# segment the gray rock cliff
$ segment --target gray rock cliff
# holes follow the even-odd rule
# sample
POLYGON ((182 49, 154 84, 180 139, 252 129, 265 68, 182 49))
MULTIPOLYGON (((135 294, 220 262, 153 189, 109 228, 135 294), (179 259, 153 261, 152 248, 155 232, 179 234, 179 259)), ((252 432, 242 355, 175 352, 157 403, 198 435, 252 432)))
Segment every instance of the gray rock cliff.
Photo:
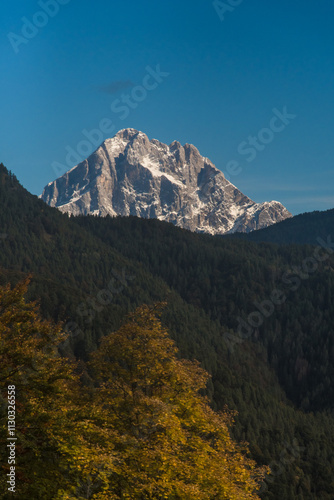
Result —
POLYGON ((281 203, 276 201, 256 203, 242 193, 226 179, 223 173, 215 167, 209 159, 202 157, 195 146, 188 144, 183 146, 177 141, 172 142, 169 146, 154 139, 150 141, 144 133, 131 129, 123 129, 112 138, 105 141, 91 156, 45 187, 41 197, 48 204, 72 215, 93 214, 101 216, 132 215, 145 218, 155 218, 169 222, 192 231, 214 234, 220 234, 236 232, 248 232, 268 226, 292 216, 281 203))

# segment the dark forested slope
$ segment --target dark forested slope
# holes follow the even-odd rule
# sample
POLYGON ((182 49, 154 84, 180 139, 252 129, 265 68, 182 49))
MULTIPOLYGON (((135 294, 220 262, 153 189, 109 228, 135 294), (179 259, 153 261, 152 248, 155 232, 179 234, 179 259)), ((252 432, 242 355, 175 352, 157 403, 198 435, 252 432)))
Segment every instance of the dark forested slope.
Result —
POLYGON ((182 356, 199 359, 212 376, 207 392, 215 409, 223 409, 226 404, 239 412, 233 432, 236 439, 249 441, 252 455, 259 463, 271 464, 273 472, 263 488, 262 497, 266 499, 330 499, 334 497, 333 471, 334 467, 333 368, 333 257, 324 249, 318 254, 321 258, 312 269, 309 259, 314 257, 315 248, 311 246, 282 246, 227 239, 194 234, 155 220, 145 220, 134 218, 86 218, 70 219, 28 193, 4 167, 0 165, 0 281, 14 283, 27 273, 33 273, 30 297, 39 300, 45 317, 64 321, 72 335, 62 349, 64 354, 86 359, 89 352, 96 349, 100 338, 119 326, 126 313, 141 304, 164 300, 168 302, 163 318, 178 346, 182 356))
POLYGON ((263 242, 270 242, 284 244, 289 244, 294 243, 315 245, 319 244, 319 239, 327 241, 327 238, 334 233, 334 209, 322 212, 317 211, 301 214, 273 225, 267 228, 252 232, 247 234, 243 233, 236 234, 230 237, 237 237, 248 241, 263 242))
POLYGON ((334 404, 334 332, 333 326, 334 306, 332 299, 334 292, 334 261, 330 249, 310 246, 281 246, 270 244, 260 244, 200 235, 187 232, 159 222, 133 218, 102 219, 82 217, 75 219, 76 223, 93 233, 125 256, 141 263, 154 275, 161 278, 188 303, 205 311, 211 319, 218 322, 234 350, 246 340, 250 343, 264 348, 268 362, 274 369, 288 395, 299 407, 308 410, 332 409, 334 404), (227 334, 228 329, 233 330, 234 334, 227 334))

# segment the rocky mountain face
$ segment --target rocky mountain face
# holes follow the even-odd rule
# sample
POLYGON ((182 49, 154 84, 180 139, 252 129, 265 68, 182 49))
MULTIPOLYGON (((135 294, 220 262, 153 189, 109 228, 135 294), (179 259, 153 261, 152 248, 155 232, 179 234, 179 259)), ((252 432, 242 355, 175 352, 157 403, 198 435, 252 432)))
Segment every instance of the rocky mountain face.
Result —
POLYGON ((174 224, 192 231, 219 234, 238 232, 247 232, 266 227, 292 216, 283 205, 276 201, 256 203, 242 193, 226 179, 223 173, 215 167, 209 159, 201 156, 198 150, 193 145, 187 144, 183 146, 177 141, 172 142, 169 146, 154 139, 150 140, 145 134, 133 129, 123 129, 112 138, 105 141, 91 156, 45 187, 41 197, 46 203, 72 215, 93 214, 101 216, 132 215, 144 218, 157 218, 174 224))

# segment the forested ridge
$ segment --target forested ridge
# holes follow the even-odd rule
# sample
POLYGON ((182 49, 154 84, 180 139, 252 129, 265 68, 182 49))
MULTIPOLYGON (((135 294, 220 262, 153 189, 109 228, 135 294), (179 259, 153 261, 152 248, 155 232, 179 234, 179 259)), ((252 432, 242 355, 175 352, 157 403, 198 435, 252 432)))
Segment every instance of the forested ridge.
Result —
POLYGON ((318 245, 318 239, 326 239, 333 232, 334 224, 334 209, 324 211, 317 211, 301 214, 285 220, 278 224, 256 231, 247 234, 243 233, 235 234, 231 237, 236 238, 236 237, 250 241, 263 242, 282 243, 290 244, 292 243, 318 245))
MULTIPOLYGON (((331 253, 322 248, 318 255, 324 257, 310 273, 309 259, 314 257, 315 247, 311 245, 284 245, 253 242, 194 234, 155 220, 84 217, 70 219, 28 193, 21 187, 15 177, 2 166, 0 170, 0 231, 4 236, 0 241, 0 284, 16 283, 27 274, 33 273, 28 297, 40 301, 42 314, 46 319, 64 322, 71 337, 60 348, 62 355, 78 360, 87 381, 92 376, 86 364, 90 353, 98 348, 100 339, 121 326, 127 313, 144 304, 152 305, 158 301, 167 301, 167 306, 162 314, 162 322, 167 327, 183 358, 199 360, 212 377, 208 382, 206 391, 214 410, 223 410, 225 406, 238 412, 231 430, 234 440, 248 442, 252 458, 259 464, 271 465, 272 473, 263 484, 259 497, 266 499, 332 499, 334 495, 334 419, 333 415, 334 387, 333 276, 334 260, 331 253), (263 322, 257 327, 239 329, 250 315, 261 310, 255 304, 263 305, 263 322), (280 290, 285 297, 284 303, 267 306, 274 290, 280 290)), ((321 236, 330 231, 331 220, 324 224, 321 236)))

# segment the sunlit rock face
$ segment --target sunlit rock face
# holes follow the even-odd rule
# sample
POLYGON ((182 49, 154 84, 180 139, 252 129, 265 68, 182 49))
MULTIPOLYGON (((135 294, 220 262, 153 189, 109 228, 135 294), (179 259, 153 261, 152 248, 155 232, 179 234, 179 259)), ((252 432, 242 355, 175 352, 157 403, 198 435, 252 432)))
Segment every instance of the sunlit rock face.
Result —
POLYGON ((56 180, 46 186, 41 197, 48 204, 72 215, 81 215, 92 214, 101 216, 132 215, 145 218, 156 218, 193 231, 214 234, 241 232, 247 232, 266 227, 292 216, 281 203, 275 201, 256 203, 246 196, 227 180, 224 175, 208 158, 202 157, 195 146, 188 144, 183 146, 177 141, 172 142, 169 146, 154 139, 150 140, 144 133, 133 129, 124 129, 117 133, 114 137, 103 142, 93 154, 56 180))

